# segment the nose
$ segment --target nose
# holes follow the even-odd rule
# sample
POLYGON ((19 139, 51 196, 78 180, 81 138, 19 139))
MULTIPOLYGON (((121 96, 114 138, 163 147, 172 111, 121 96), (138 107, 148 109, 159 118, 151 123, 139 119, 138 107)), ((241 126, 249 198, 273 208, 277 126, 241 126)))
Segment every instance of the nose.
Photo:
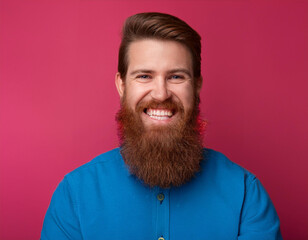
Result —
POLYGON ((153 83, 153 88, 151 92, 151 94, 152 98, 159 101, 163 101, 167 99, 171 96, 171 92, 169 91, 167 83, 165 79, 161 77, 162 78, 157 78, 153 83))

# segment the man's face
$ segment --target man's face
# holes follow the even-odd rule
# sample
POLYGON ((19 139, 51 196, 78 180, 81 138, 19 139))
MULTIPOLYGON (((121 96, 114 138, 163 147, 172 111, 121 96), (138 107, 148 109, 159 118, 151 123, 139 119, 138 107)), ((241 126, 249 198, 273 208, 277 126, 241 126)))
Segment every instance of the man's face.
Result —
POLYGON ((121 98, 125 97, 125 103, 134 113, 138 114, 146 130, 157 127, 158 128, 174 124, 182 117, 190 113, 194 105, 194 86, 193 77, 192 56, 188 49, 183 45, 174 41, 165 41, 159 40, 147 39, 133 42, 129 47, 128 52, 128 66, 126 79, 121 79, 119 72, 116 76, 116 85, 121 98), (179 108, 175 106, 181 106, 184 114, 180 114, 179 108))
POLYGON ((193 77, 192 58, 188 49, 180 43, 173 41, 147 40, 134 41, 128 48, 128 66, 126 79, 121 79, 120 74, 116 74, 116 83, 121 99, 121 107, 116 117, 121 148, 121 153, 132 174, 149 186, 157 186, 165 188, 172 186, 179 186, 189 181, 200 168, 200 162, 202 158, 202 151, 201 125, 199 119, 198 97, 199 89, 194 84, 193 77))

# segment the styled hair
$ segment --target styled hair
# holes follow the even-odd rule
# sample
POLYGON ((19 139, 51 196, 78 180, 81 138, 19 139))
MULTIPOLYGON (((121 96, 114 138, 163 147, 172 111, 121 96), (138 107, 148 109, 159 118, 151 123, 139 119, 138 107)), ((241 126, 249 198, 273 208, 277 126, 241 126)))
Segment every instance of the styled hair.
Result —
POLYGON ((201 77, 201 38, 199 34, 186 23, 182 20, 174 16, 167 14, 155 12, 147 12, 133 15, 126 19, 122 31, 122 38, 118 58, 118 71, 120 74, 122 79, 125 79, 128 67, 128 59, 127 55, 128 49, 131 43, 138 40, 148 39, 169 40, 179 42, 188 48, 192 56, 194 79, 201 77))

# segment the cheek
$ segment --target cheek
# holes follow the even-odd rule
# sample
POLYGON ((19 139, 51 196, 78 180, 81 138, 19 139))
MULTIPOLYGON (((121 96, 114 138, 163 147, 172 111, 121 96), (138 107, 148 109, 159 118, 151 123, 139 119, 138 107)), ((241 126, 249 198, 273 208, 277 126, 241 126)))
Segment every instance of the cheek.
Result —
POLYGON ((180 89, 180 87, 176 90, 176 94, 179 99, 182 103, 185 109, 190 108, 193 106, 194 98, 194 93, 193 88, 190 84, 189 86, 181 87, 180 89))
POLYGON ((125 90, 126 92, 126 100, 128 105, 129 105, 134 111, 137 105, 140 101, 144 100, 147 94, 147 89, 143 87, 136 85, 128 85, 125 90))

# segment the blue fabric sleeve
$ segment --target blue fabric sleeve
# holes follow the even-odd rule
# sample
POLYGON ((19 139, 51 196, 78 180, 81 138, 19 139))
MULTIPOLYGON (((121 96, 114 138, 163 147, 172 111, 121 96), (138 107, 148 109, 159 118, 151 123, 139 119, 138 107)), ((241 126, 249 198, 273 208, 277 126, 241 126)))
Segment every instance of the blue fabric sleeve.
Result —
POLYGON ((278 216, 272 203, 267 193, 260 182, 256 177, 252 175, 248 175, 246 182, 246 190, 245 197, 242 209, 241 220, 239 232, 238 240, 281 240, 282 238, 280 231, 280 222, 278 216))
POLYGON ((68 239, 75 240, 82 239, 80 229, 80 225, 78 215, 78 205, 74 199, 67 178, 64 178, 62 182, 58 186, 53 195, 48 209, 45 217, 41 234, 41 240, 70 240, 68 239))

